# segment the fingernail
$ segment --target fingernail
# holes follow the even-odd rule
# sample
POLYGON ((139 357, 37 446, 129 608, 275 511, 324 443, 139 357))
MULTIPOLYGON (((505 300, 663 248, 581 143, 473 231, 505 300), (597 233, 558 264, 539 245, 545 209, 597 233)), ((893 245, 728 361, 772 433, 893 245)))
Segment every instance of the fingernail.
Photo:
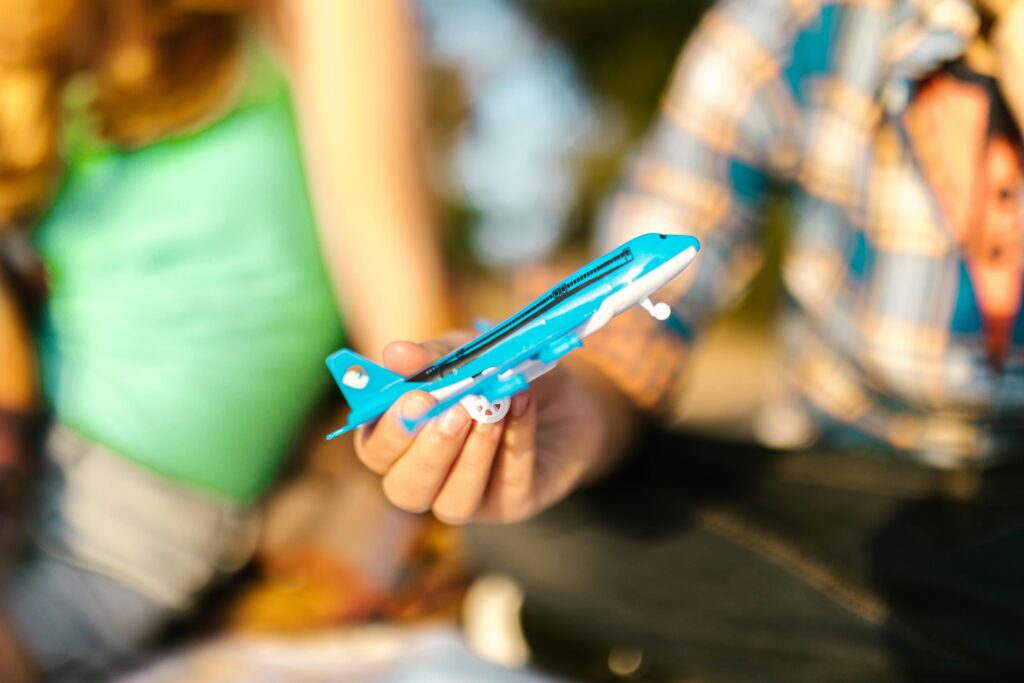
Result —
POLYGON ((510 407, 510 412, 513 417, 521 417, 529 408, 531 397, 529 393, 524 392, 515 395, 512 399, 512 404, 510 407))
POLYGON ((410 419, 417 418, 421 416, 429 410, 432 404, 431 400, 425 395, 421 393, 414 393, 404 399, 401 412, 404 417, 410 419))
POLYGON ((441 433, 451 436, 460 434, 468 424, 470 419, 467 413, 459 406, 455 406, 447 411, 440 419, 438 423, 438 428, 441 433))

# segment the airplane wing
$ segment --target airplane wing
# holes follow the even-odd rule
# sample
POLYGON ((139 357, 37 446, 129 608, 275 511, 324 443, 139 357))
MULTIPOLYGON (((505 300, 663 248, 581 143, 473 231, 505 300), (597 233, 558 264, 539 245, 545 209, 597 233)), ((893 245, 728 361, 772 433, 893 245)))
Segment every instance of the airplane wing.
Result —
POLYGON ((452 395, 447 396, 426 413, 418 418, 403 419, 404 426, 411 432, 455 406, 465 397, 473 395, 482 395, 493 403, 526 389, 530 384, 522 373, 514 370, 527 360, 538 360, 545 363, 555 362, 571 350, 582 345, 578 335, 573 331, 562 331, 555 332, 531 345, 509 358, 492 372, 486 375, 475 378, 452 395))

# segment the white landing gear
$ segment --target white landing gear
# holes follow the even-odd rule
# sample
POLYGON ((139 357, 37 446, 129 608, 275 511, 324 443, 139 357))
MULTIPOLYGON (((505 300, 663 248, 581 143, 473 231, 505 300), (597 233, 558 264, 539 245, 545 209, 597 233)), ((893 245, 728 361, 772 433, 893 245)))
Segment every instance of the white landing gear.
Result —
POLYGON ((661 302, 654 304, 649 297, 646 297, 639 303, 651 316, 660 321, 664 321, 670 316, 671 310, 670 306, 667 303, 661 302))
POLYGON ((495 402, 490 401, 482 395, 471 395, 464 398, 459 401, 473 420, 486 424, 496 423, 504 418, 508 413, 511 401, 509 397, 502 398, 495 402))

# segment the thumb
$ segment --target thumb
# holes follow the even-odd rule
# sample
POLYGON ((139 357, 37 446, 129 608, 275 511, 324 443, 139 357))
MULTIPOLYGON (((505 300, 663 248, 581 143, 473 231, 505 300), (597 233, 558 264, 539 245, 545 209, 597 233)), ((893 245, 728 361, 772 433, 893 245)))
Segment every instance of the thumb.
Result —
POLYGON ((411 374, 450 352, 472 339, 473 335, 465 331, 453 331, 421 344, 405 341, 392 342, 385 347, 382 354, 383 363, 388 369, 403 375, 411 374))
POLYGON ((420 369, 438 357, 438 355, 421 345, 407 341, 398 341, 388 344, 384 349, 382 355, 383 363, 386 368, 401 375, 408 375, 420 369))

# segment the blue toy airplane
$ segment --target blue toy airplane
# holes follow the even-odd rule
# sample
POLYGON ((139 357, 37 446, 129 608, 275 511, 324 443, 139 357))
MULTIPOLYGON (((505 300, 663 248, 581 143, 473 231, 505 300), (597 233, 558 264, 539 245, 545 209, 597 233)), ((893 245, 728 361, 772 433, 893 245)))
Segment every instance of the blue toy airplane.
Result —
POLYGON ((582 339, 604 327, 612 318, 638 303, 659 321, 667 319, 671 311, 666 303, 653 304, 649 296, 680 273, 695 258, 700 246, 695 236, 652 234, 638 236, 576 272, 516 314, 418 372, 404 378, 345 348, 326 358, 327 365, 351 409, 347 425, 327 436, 328 440, 381 417, 397 399, 412 390, 425 390, 439 401, 430 411, 418 418, 403 420, 410 431, 461 403, 475 421, 490 423, 503 419, 510 408, 510 396, 527 388, 529 382, 555 367, 561 358, 582 344, 582 339))

